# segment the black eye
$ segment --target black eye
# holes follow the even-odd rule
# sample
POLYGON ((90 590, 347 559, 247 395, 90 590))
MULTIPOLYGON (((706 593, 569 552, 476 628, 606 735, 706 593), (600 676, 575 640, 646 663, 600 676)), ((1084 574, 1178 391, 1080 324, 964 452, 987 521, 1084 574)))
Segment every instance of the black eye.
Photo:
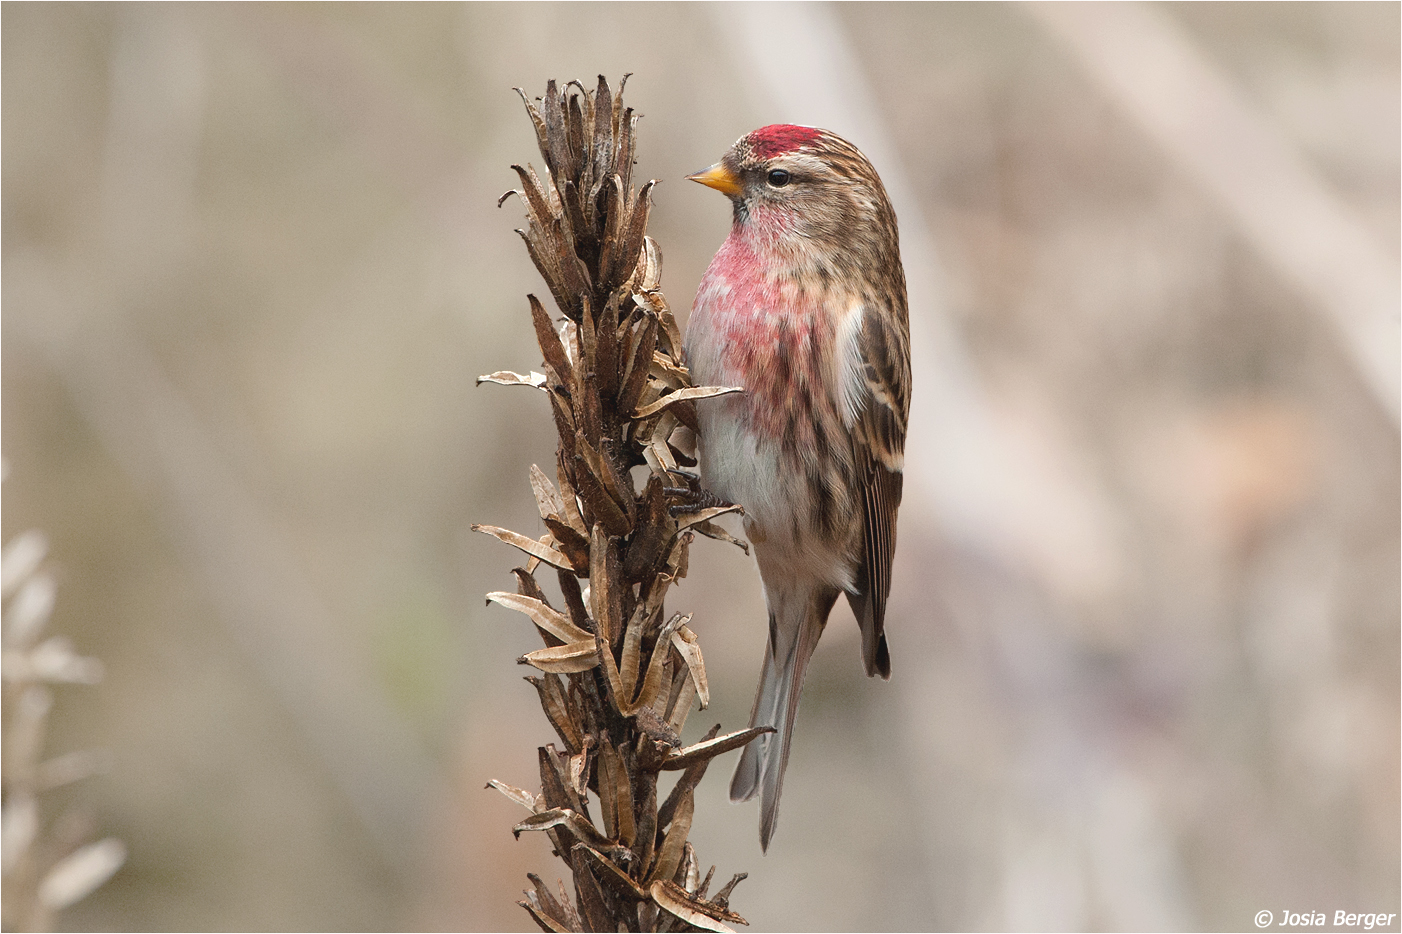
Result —
POLYGON ((776 169, 769 172, 767 177, 769 184, 774 187, 783 187, 790 183, 791 177, 789 172, 781 169, 776 169))

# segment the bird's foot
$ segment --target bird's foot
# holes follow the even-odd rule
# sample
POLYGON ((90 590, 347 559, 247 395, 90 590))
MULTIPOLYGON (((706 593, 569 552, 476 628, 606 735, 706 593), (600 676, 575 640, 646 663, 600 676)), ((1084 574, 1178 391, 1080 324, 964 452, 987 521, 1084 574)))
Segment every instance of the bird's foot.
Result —
POLYGON ((693 478, 684 474, 688 487, 667 487, 663 489, 669 500, 668 512, 673 519, 693 514, 709 508, 728 507, 734 505, 722 499, 700 485, 699 478, 693 478))

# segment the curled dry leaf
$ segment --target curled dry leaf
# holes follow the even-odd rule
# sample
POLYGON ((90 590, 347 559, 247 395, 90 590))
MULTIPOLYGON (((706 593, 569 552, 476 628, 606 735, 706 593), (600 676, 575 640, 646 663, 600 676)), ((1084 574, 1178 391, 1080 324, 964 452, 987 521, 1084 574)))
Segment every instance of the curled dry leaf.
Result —
POLYGON ((657 290, 660 286, 660 280, 662 260, 661 250, 654 239, 649 236, 644 238, 645 252, 638 288, 644 292, 657 290))
POLYGON ((631 418, 638 419, 644 419, 678 403, 745 391, 740 387, 694 387, 677 390, 662 397, 656 401, 634 412, 631 418))
POLYGON ((676 363, 667 355, 657 351, 654 356, 649 372, 662 386, 678 390, 690 387, 690 381, 689 371, 684 367, 676 363))
POLYGON ((672 643, 686 663, 694 682, 701 709, 709 707, 709 689, 702 655, 697 637, 688 627, 683 625, 672 635, 672 643))
MULTIPOLYGON (((656 315, 665 335, 667 348, 672 358, 679 361, 683 345, 678 327, 664 295, 660 290, 634 292, 633 298, 635 302, 649 310, 656 315)), ((686 377, 686 385, 690 385, 688 371, 686 377)))
POLYGON ((565 555, 551 546, 517 533, 494 526, 474 524, 471 530, 490 535, 525 552, 533 557, 553 566, 567 570, 572 570, 572 566, 565 555))
POLYGON ((525 900, 516 903, 526 910, 541 929, 549 934, 568 934, 572 929, 549 915, 542 906, 533 904, 525 900))
POLYGON ((745 540, 734 537, 729 532, 719 525, 707 520, 690 523, 690 527, 700 534, 716 540, 728 542, 740 548, 747 556, 750 552, 749 545, 745 540))
POLYGON ((486 600, 526 614, 535 622, 537 626, 567 644, 587 642, 592 645, 592 635, 571 623, 565 616, 538 599, 531 597, 505 592, 491 592, 486 595, 486 600))
MULTIPOLYGON (((687 923, 706 931, 734 934, 734 930, 711 914, 725 909, 717 909, 714 905, 691 897, 683 888, 668 880, 659 880, 650 884, 649 893, 654 901, 663 909, 687 923)), ((743 918, 725 910, 726 919, 738 924, 748 924, 743 918)))
POLYGON ((562 757, 552 743, 538 748, 538 759, 543 798, 547 807, 567 807, 589 819, 587 803, 583 795, 576 792, 569 782, 567 761, 568 757, 562 757))
POLYGON ((479 376, 476 381, 478 385, 485 382, 503 385, 524 385, 544 389, 546 385, 546 378, 544 374, 532 371, 528 374, 522 374, 509 371, 498 371, 493 373, 479 376))
POLYGON ((644 451, 645 457, 656 473, 664 476, 681 473, 669 440, 678 426, 678 420, 672 412, 668 411, 663 413, 658 418, 650 435, 650 439, 644 451))
POLYGON ((535 795, 527 791, 493 779, 487 783, 486 788, 494 788, 510 799, 535 813, 542 809, 535 795))
POLYGON ((564 519, 573 530, 583 537, 587 537, 589 529, 583 519, 574 487, 566 482, 562 482, 560 490, 561 496, 565 509, 564 519))
POLYGON ((764 726, 739 731, 694 744, 676 751, 669 755, 661 767, 665 770, 674 770, 686 768, 694 763, 711 759, 720 754, 742 747, 760 735, 775 732, 774 727, 764 726))
POLYGON ((703 523, 707 523, 712 519, 724 514, 743 514, 743 507, 735 504, 708 507, 686 515, 678 520, 679 528, 685 529, 703 523))
MULTIPOLYGON (((625 717, 633 717, 641 710, 654 704, 661 687, 666 658, 666 650, 654 652, 648 664, 647 673, 635 699, 624 688, 620 673, 614 661, 612 650, 600 634, 598 638, 602 645, 597 655, 602 661, 609 684, 616 698, 618 711, 625 717)), ((657 643, 662 646, 666 646, 675 630, 691 618, 678 615, 669 622, 658 636, 657 643)))
POLYGON ((599 656, 591 636, 587 642, 579 642, 545 648, 526 653, 518 661, 532 666, 542 671, 557 674, 572 674, 590 670, 599 664, 599 656))
POLYGON ((551 517, 543 520, 550 531, 553 546, 563 553, 576 571, 585 571, 589 565, 589 545, 587 539, 568 524, 551 517))
POLYGON ((519 838, 520 833, 528 831, 542 831, 557 827, 562 827, 567 829, 580 839, 606 852, 617 852, 620 848, 615 846, 594 828, 591 822, 569 808, 550 808, 538 812, 515 825, 512 829, 514 834, 519 838))

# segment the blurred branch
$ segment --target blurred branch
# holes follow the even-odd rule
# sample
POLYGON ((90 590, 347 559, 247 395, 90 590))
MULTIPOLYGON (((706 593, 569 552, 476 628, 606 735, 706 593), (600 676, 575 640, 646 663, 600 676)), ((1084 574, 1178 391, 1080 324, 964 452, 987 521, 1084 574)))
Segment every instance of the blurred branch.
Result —
POLYGON ((1396 257, 1387 257, 1359 219, 1281 132, 1245 98, 1234 81, 1200 52, 1187 32, 1168 15, 1146 4, 1031 3, 1023 7, 1058 40, 1093 81, 1217 199, 1253 248, 1311 300, 1341 339, 1358 372, 1396 424, 1402 404, 1402 367, 1399 363, 1399 295, 1402 291, 1396 257))

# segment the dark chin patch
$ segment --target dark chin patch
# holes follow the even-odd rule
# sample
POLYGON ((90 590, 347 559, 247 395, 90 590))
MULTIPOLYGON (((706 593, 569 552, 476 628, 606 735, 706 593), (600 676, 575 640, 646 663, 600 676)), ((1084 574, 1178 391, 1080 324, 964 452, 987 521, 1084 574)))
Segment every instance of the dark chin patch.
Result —
POLYGON ((754 131, 746 138, 752 155, 760 159, 768 159, 792 151, 817 138, 822 134, 821 130, 811 127, 792 125, 770 125, 754 131))

